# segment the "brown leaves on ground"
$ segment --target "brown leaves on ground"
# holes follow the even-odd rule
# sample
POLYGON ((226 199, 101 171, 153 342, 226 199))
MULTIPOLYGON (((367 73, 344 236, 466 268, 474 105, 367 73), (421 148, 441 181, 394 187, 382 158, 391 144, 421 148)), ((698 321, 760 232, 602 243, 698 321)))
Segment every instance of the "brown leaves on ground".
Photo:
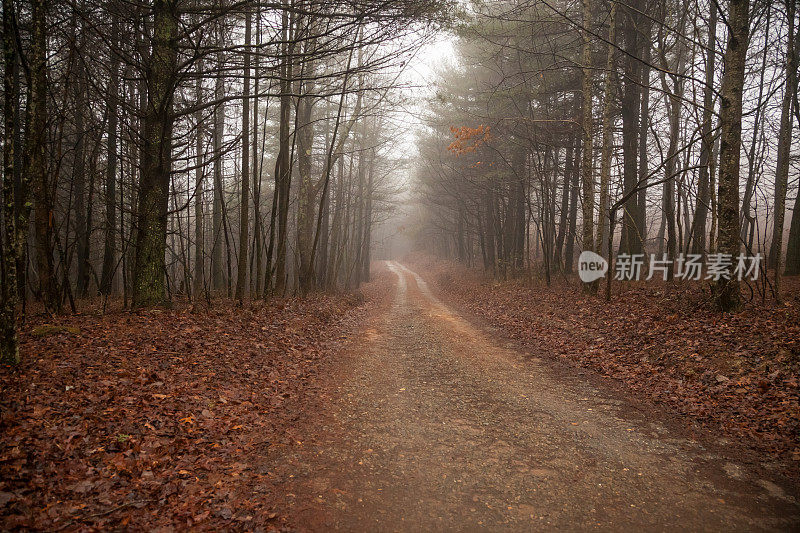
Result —
POLYGON ((625 382, 627 386, 670 405, 702 424, 722 428, 727 434, 773 456, 800 460, 800 279, 785 279, 785 304, 752 302, 736 313, 720 314, 710 306, 708 288, 700 282, 671 285, 661 282, 616 284, 617 292, 611 302, 582 294, 576 281, 562 281, 553 286, 520 281, 492 282, 476 271, 421 256, 412 258, 418 271, 452 302, 501 330, 506 335, 541 354, 563 358, 625 382))
POLYGON ((0 529, 105 529, 112 526, 140 530, 182 528, 218 529, 222 524, 238 529, 265 530, 281 527, 282 520, 268 471, 258 467, 258 459, 272 445, 302 441, 297 422, 307 401, 316 394, 320 374, 340 337, 363 315, 360 297, 341 295, 285 300, 268 305, 239 308, 223 303, 195 313, 188 309, 142 311, 62 317, 55 324, 33 317, 21 332, 23 363, 18 369, 0 368, 3 391, 0 417, 0 529))

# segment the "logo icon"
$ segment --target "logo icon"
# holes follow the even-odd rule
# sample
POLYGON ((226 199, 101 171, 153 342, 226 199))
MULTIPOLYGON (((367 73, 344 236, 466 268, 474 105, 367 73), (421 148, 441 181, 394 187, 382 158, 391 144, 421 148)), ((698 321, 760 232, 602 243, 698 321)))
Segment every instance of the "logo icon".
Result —
POLYGON ((603 257, 591 251, 584 251, 579 255, 578 266, 578 270, 579 278, 585 283, 590 283, 604 277, 608 270, 608 263, 603 257))

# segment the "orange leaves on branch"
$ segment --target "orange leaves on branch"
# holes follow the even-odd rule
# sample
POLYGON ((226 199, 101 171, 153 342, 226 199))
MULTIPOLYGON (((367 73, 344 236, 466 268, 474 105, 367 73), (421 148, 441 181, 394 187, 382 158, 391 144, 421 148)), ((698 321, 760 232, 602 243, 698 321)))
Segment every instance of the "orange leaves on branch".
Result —
POLYGON ((477 148, 483 144, 487 144, 492 138, 490 130, 490 126, 481 124, 476 128, 465 126, 460 127, 452 126, 450 128, 451 133, 453 133, 455 140, 446 148, 457 156, 468 153, 474 152, 477 148))

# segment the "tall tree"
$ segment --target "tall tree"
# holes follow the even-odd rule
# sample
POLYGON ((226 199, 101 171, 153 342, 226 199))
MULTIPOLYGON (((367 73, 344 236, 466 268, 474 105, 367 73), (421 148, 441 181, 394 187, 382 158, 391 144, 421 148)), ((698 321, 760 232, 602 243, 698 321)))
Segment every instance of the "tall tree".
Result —
MULTIPOLYGON (((639 153, 638 149, 641 97, 641 59, 642 40, 639 34, 639 27, 642 18, 640 14, 643 1, 635 0, 626 5, 623 11, 623 26, 622 39, 625 53, 622 102, 623 174, 624 190, 625 194, 637 189, 639 180, 638 167, 639 153)), ((631 194, 623 206, 622 217, 622 235, 620 245, 620 253, 639 254, 643 252, 643 229, 637 225, 641 218, 640 211, 644 206, 638 205, 639 194, 631 194)))
POLYGON ((133 306, 138 307, 166 303, 165 264, 168 201, 172 163, 173 103, 177 65, 177 54, 178 16, 176 0, 154 0, 153 9, 152 51, 147 68, 147 104, 144 120, 145 125, 142 152, 142 168, 140 184, 136 237, 136 252, 133 276, 133 306))
POLYGON ((212 239, 211 268, 212 288, 216 291, 223 290, 225 283, 223 265, 222 246, 227 237, 225 233, 224 214, 223 165, 223 137, 225 125, 225 105, 224 101, 225 67, 223 47, 224 48, 222 22, 218 21, 215 27, 217 48, 216 59, 216 70, 214 93, 215 106, 213 113, 213 194, 212 217, 212 239))
MULTIPOLYGON (((647 237, 646 214, 646 197, 648 189, 649 165, 648 134, 650 127, 650 79, 652 47, 651 38, 652 21, 650 17, 641 16, 637 25, 641 63, 639 67, 639 77, 641 85, 638 139, 637 205, 635 223, 641 237, 642 252, 644 252, 644 242, 647 237)), ((649 11, 650 2, 643 1, 641 9, 645 12, 649 11)))
MULTIPOLYGON (((613 132, 613 120, 612 113, 615 96, 614 90, 616 82, 614 78, 615 68, 616 34, 616 16, 618 8, 617 0, 612 0, 609 18, 608 48, 607 50, 606 71, 604 75, 604 91, 603 100, 602 123, 601 171, 600 186, 598 242, 597 244, 602 253, 603 243, 607 242, 609 229, 609 187, 611 171, 613 132)), ((570 155, 568 151, 568 160, 570 155)))
MULTIPOLYGON (((290 131, 292 94, 292 84, 295 43, 293 34, 294 20, 294 14, 289 15, 288 0, 284 0, 284 5, 282 21, 282 36, 283 48, 281 66, 279 136, 279 152, 276 163, 275 178, 276 209, 277 225, 277 240, 275 266, 275 280, 274 289, 277 294, 282 295, 285 289, 286 277, 286 251, 288 235, 288 216, 289 196, 291 184, 291 162, 290 131)), ((268 253, 268 262, 271 257, 271 249, 268 253)), ((265 293, 268 292, 268 284, 265 284, 265 293)), ((270 250, 272 247, 272 239, 270 239, 270 250)))
MULTIPOLYGON (((574 144, 574 135, 571 134, 566 137, 566 150, 563 177, 562 186, 562 191, 559 218, 558 231, 556 238, 553 262, 557 268, 563 268, 563 245, 566 238, 569 212, 570 192, 571 187, 570 182, 572 174, 574 144)), ((601 208, 601 218, 603 212, 601 208)))
POLYGON ((716 58, 716 37, 718 12, 716 8, 712 6, 708 25, 708 37, 706 47, 705 80, 703 96, 701 135, 701 148, 697 200, 692 230, 692 244, 691 251, 695 254, 704 254, 706 250, 706 224, 711 198, 711 179, 710 170, 713 157, 713 150, 714 142, 712 134, 712 125, 714 101, 714 82, 716 58))
MULTIPOLYGON (((775 177, 774 202, 774 211, 775 215, 772 239, 772 247, 770 255, 771 261, 775 269, 775 289, 776 297, 780 300, 782 245, 783 239, 785 212, 785 201, 788 179, 792 133, 792 112, 794 96, 797 92, 798 79, 797 48, 800 44, 800 32, 798 32, 798 42, 795 42, 794 27, 797 0, 786 0, 787 13, 789 30, 788 29, 786 60, 786 80, 781 110, 781 119, 778 137, 778 151, 775 177)), ((793 219, 800 218, 800 211, 794 210, 793 219)))
MULTIPOLYGON (((571 192, 569 218, 569 227, 567 232, 565 250, 565 273, 572 273, 574 258, 574 245, 576 238, 577 212, 577 206, 580 186, 579 181, 580 175, 579 166, 581 147, 580 139, 578 139, 574 150, 571 181, 571 192)), ((598 246, 602 246, 601 242, 598 246)))
POLYGON ((31 40, 28 58, 30 74, 29 79, 28 128, 26 135, 26 171, 32 183, 36 200, 34 208, 34 226, 36 241, 36 263, 42 301, 48 310, 58 312, 61 308, 61 297, 57 279, 55 275, 53 249, 55 216, 54 207, 54 189, 47 163, 47 77, 46 16, 49 3, 45 0, 31 0, 31 40))
POLYGON ((16 156, 15 122, 18 120, 16 102, 16 96, 18 92, 17 79, 15 73, 18 59, 16 48, 13 0, 3 0, 4 104, 3 170, 2 193, 2 221, 3 233, 0 237, 0 295, 2 299, 0 306, 0 363, 15 364, 20 361, 16 329, 18 296, 17 285, 17 258, 20 246, 16 229, 14 182, 16 156))
MULTIPOLYGON (((204 246, 203 215, 204 191, 203 187, 204 179, 204 139, 203 132, 204 122, 202 109, 198 108, 195 114, 195 190, 194 194, 195 198, 194 206, 195 216, 195 252, 193 282, 193 294, 196 300, 202 293, 204 285, 204 259, 205 251, 204 246)), ((198 63, 195 90, 197 102, 203 102, 203 64, 202 60, 198 63)))
POLYGON ((249 201, 250 189, 249 185, 250 175, 250 75, 250 66, 251 56, 250 49, 252 42, 251 20, 252 16, 250 10, 246 9, 245 21, 244 85, 243 90, 242 139, 240 214, 239 252, 238 259, 236 295, 236 299, 241 303, 243 299, 247 283, 247 262, 249 246, 249 201))
POLYGON ((111 44, 109 50, 110 66, 108 88, 106 92, 107 104, 108 126, 107 137, 108 141, 105 189, 105 231, 102 276, 100 286, 101 293, 105 295, 111 294, 114 275, 116 268, 116 187, 118 154, 117 154, 119 99, 119 77, 120 61, 117 51, 119 35, 119 26, 116 13, 112 13, 111 44))
POLYGON ((77 244, 77 256, 76 279, 77 293, 80 297, 85 296, 88 289, 89 277, 89 251, 90 241, 88 233, 88 213, 86 201, 86 144, 85 140, 87 135, 86 120, 86 69, 81 55, 84 51, 86 30, 79 20, 78 6, 73 6, 72 20, 74 25, 73 66, 75 73, 75 80, 72 85, 73 93, 75 142, 71 177, 75 191, 75 236, 77 244))
MULTIPOLYGON (((256 54, 254 58, 253 76, 254 80, 254 91, 252 122, 252 169, 254 185, 253 213, 254 217, 253 231, 254 235, 253 239, 254 245, 255 274, 251 280, 251 294, 254 298, 260 295, 263 273, 263 263, 261 212, 262 180, 263 154, 259 154, 258 145, 259 128, 258 127, 259 105, 260 54, 256 54)), ((261 47, 261 11, 257 9, 256 14, 256 47, 261 47)), ((268 112, 268 102, 265 111, 265 120, 268 112)), ((266 123, 264 131, 266 134, 266 123)))
MULTIPOLYGON (((590 30, 592 18, 592 0, 582 0, 583 11, 582 52, 582 96, 581 117, 582 139, 581 183, 583 191, 582 221, 583 229, 582 247, 584 251, 594 250, 594 231, 593 227, 595 192, 595 188, 593 168, 593 128, 592 105, 592 53, 590 35, 590 30)), ((597 292, 597 283, 584 284, 585 289, 591 292, 597 292)))
MULTIPOLYGON (((318 188, 312 176, 312 154, 314 135, 314 126, 312 121, 314 82, 315 65, 312 58, 304 64, 304 77, 310 78, 298 83, 301 95, 297 105, 297 160, 298 182, 297 233, 298 273, 298 286, 302 294, 307 293, 313 289, 315 279, 312 260, 313 233, 316 208, 316 198, 318 194, 318 188)), ((314 53, 315 41, 312 37, 305 43, 304 55, 310 56, 314 53)))
MULTIPOLYGON (((724 70, 720 95, 721 104, 720 113, 720 150, 718 204, 718 231, 717 246, 720 253, 737 256, 740 250, 739 199, 739 174, 740 166, 742 103, 745 66, 749 35, 749 0, 730 0, 727 21, 729 35, 724 58, 724 70)), ((720 310, 727 311, 736 309, 740 303, 740 290, 738 281, 733 275, 730 279, 720 278, 715 287, 715 300, 720 310)))
MULTIPOLYGON (((678 243, 676 232, 676 223, 675 186, 678 169, 678 147, 681 124, 681 110, 684 94, 684 85, 685 45, 679 36, 674 47, 674 68, 667 59, 662 36, 659 40, 661 44, 659 51, 663 68, 660 73, 663 90, 668 95, 669 141, 664 170, 663 204, 667 234, 667 253, 671 262, 668 271, 668 279, 672 280, 674 274, 672 264, 676 260, 678 243), (667 71, 672 82, 672 87, 667 86, 667 71)), ((677 35, 682 35, 685 25, 685 17, 679 20, 677 27, 677 35)))

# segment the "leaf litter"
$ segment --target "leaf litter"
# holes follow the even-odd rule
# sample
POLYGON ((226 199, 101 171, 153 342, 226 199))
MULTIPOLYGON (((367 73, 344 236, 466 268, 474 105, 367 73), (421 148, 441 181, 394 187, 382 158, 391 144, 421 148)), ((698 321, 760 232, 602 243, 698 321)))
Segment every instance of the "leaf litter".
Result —
POLYGON ((195 311, 186 305, 167 310, 123 311, 57 317, 31 316, 21 332, 22 363, 17 369, 0 368, 3 391, 0 408, 0 522, 2 529, 101 530, 114 526, 137 530, 217 529, 221 527, 257 531, 279 530, 287 523, 269 472, 259 467, 259 458, 272 446, 302 441, 298 421, 308 415, 304 407, 319 390, 319 378, 344 336, 361 322, 368 304, 362 295, 319 295, 240 307, 228 302, 216 302, 212 309, 195 311))
POLYGON ((659 282, 616 283, 611 303, 601 297, 583 294, 575 280, 556 279, 551 287, 532 279, 491 280, 479 271, 423 255, 413 254, 406 259, 452 304, 487 322, 493 328, 537 354, 558 358, 621 381, 627 388, 656 402, 668 405, 695 422, 738 440, 773 459, 788 460, 791 471, 800 469, 800 278, 784 279, 784 305, 756 300, 747 303, 739 312, 722 314, 711 307, 708 282, 667 283, 659 282))

